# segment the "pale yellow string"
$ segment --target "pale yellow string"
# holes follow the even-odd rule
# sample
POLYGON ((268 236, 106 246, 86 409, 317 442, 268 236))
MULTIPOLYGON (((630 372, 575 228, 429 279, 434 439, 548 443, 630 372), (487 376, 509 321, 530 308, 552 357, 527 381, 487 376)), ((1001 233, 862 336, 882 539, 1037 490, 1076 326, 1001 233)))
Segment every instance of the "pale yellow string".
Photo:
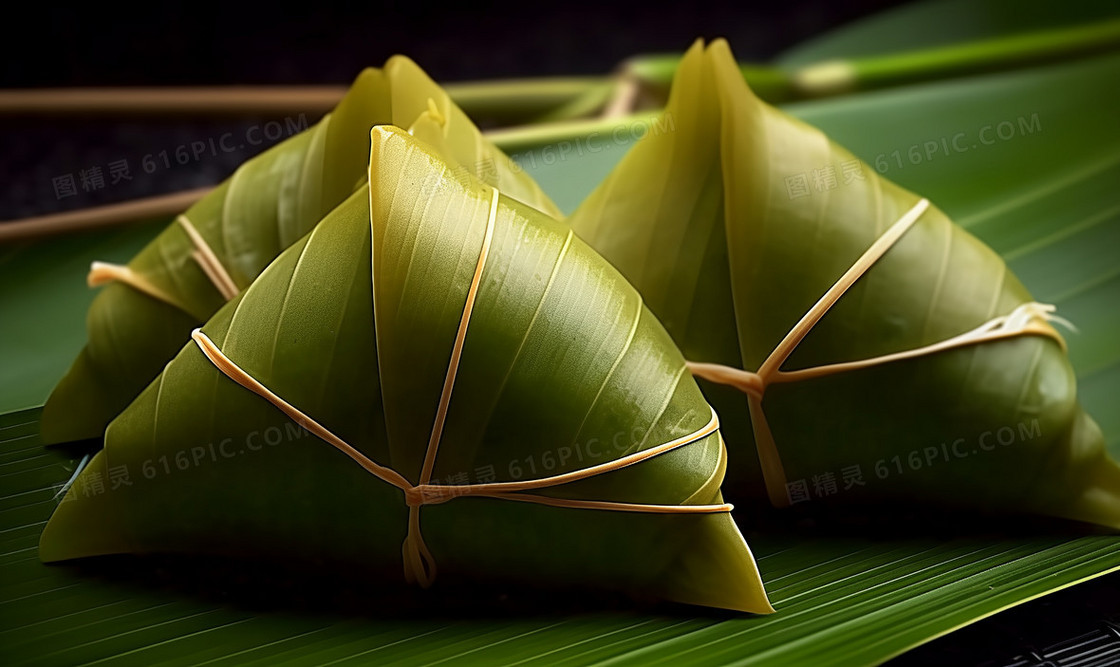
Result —
POLYGON ((112 282, 119 282, 160 301, 164 302, 186 312, 186 308, 170 295, 159 288, 142 275, 135 272, 128 266, 98 261, 93 261, 87 277, 87 286, 96 287, 112 282))
POLYGON ((183 228, 195 248, 192 253, 192 257, 222 296, 228 301, 236 297, 241 292, 213 250, 185 215, 181 215, 176 218, 176 222, 183 228))
POLYGON ((418 114, 416 118, 406 131, 412 136, 418 124, 425 118, 433 122, 446 132, 448 119, 440 111, 437 104, 433 98, 429 97, 427 100, 426 109, 418 114))
MULTIPOLYGON (((425 485, 430 482, 457 373, 464 343, 482 274, 488 257, 496 219, 499 196, 497 189, 491 189, 491 197, 484 237, 457 330, 437 410, 419 478, 419 485, 425 485)), ((403 546, 407 578, 411 581, 410 573, 414 575, 422 587, 427 588, 434 579, 436 571, 434 559, 419 536, 419 505, 409 502, 409 534, 416 534, 418 539, 406 540, 403 546)), ((434 109, 434 102, 429 98, 429 107, 434 109)))
POLYGON ((614 77, 615 87, 610 99, 599 116, 602 120, 609 120, 623 118, 634 113, 641 91, 641 80, 627 68, 614 77))
POLYGON ((747 394, 749 410, 757 448, 769 498, 776 507, 789 506, 784 468, 761 404, 768 385, 805 380, 931 354, 954 348, 1029 334, 1045 335, 1054 338, 1064 349, 1065 341, 1046 321, 1054 320, 1069 324, 1053 314, 1055 306, 1031 302, 1022 304, 1007 315, 997 317, 969 331, 940 342, 918 348, 856 361, 836 363, 792 371, 781 371, 780 367, 804 338, 846 291, 884 254, 889 250, 929 207, 929 201, 923 198, 881 235, 796 324, 755 372, 718 364, 686 362, 693 375, 715 383, 733 386, 747 394))
MULTIPOLYGON (((421 472, 420 483, 413 485, 404 476, 392 469, 376 463, 263 385, 231 360, 199 329, 192 331, 192 338, 206 357, 224 374, 239 384, 269 401, 306 430, 340 450, 373 475, 402 490, 409 510, 408 531, 402 551, 406 579, 426 587, 430 586, 436 574, 435 562, 420 533, 419 508, 424 505, 443 503, 458 497, 473 496, 539 504, 556 507, 651 513, 713 513, 730 512, 733 507, 726 503, 714 505, 663 505, 559 498, 524 492, 570 483, 630 466, 718 433, 719 423, 715 411, 703 427, 687 435, 606 463, 548 477, 521 481, 463 485, 432 484, 430 480, 468 325, 488 253, 497 211, 498 193, 493 190, 486 232, 457 333, 435 421, 421 472)), ((726 462, 726 448, 720 437, 720 465, 726 462)))

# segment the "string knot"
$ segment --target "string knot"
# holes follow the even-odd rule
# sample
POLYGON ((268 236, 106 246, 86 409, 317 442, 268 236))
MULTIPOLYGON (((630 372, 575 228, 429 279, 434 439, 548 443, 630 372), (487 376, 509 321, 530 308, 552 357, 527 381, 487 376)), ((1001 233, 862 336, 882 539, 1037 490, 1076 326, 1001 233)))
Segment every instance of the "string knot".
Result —
MULTIPOLYGON (((430 483, 436 455, 444 424, 470 317, 491 241, 498 208, 499 192, 493 188, 485 237, 459 325, 418 484, 414 484, 398 472, 375 462, 269 389, 231 360, 199 328, 192 331, 192 338, 209 361, 235 382, 269 401, 295 422, 348 456, 369 473, 402 490, 408 511, 408 527, 402 550, 405 579, 427 589, 436 578, 436 563, 421 534, 419 515, 422 506, 443 503, 460 496, 470 495, 561 507, 656 513, 723 513, 732 510, 730 504, 688 505, 662 505, 560 498, 523 492, 568 483, 622 468, 705 438, 719 430, 718 418, 713 410, 708 424, 693 433, 603 464, 543 478, 513 482, 467 485, 430 483)), ((726 451, 720 438, 721 465, 725 465, 726 451)), ((429 99, 429 112, 439 112, 433 101, 429 99)))
POLYGON ((716 383, 735 387, 747 394, 752 426, 767 492, 774 506, 787 507, 791 502, 787 488, 785 472, 762 407, 763 394, 769 384, 819 378, 845 371, 867 368, 891 362, 937 353, 954 348, 1029 334, 1049 336, 1065 350, 1065 341, 1049 323, 1058 323, 1075 332, 1073 324, 1055 314, 1056 306, 1034 302, 1021 304, 1006 315, 994 318, 969 331, 929 345, 861 360, 835 363, 792 371, 782 371, 781 367, 800 343, 840 298, 922 215, 930 206, 928 200, 921 199, 873 243, 863 254, 803 316, 772 351, 756 372, 713 363, 687 362, 687 366, 693 375, 716 383))
POLYGON ((1010 313, 1002 323, 1002 327, 1009 330, 1018 330, 1026 328, 1029 323, 1033 321, 1052 322, 1060 324, 1072 332, 1077 333, 1078 329, 1072 322, 1056 314, 1056 305, 1034 302, 1029 302, 1020 305, 1010 313))
POLYGON ((418 507, 426 504, 424 491, 422 487, 418 486, 412 486, 412 487, 404 489, 405 502, 408 507, 418 507))
POLYGON ((686 361, 686 367, 692 375, 704 378, 717 383, 733 386, 748 395, 762 400, 768 381, 758 373, 735 368, 718 364, 699 362, 686 361))
POLYGON ((464 495, 465 491, 459 490, 452 486, 448 486, 432 484, 421 484, 403 489, 405 496, 405 504, 410 507, 417 507, 443 503, 459 495, 464 495))

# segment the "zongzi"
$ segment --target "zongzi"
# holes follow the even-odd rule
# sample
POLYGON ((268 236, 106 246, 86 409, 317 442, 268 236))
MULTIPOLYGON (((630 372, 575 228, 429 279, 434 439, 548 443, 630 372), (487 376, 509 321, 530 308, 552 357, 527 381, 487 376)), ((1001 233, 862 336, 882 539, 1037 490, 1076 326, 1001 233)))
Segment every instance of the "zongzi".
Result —
POLYGON ((881 177, 818 130, 763 103, 750 91, 722 39, 705 48, 698 42, 681 61, 666 110, 676 131, 645 137, 568 220, 575 231, 635 284, 684 353, 721 420, 731 449, 728 493, 746 498, 764 491, 775 506, 786 506, 813 497, 825 503, 860 504, 882 509, 911 506, 1044 514, 1120 528, 1120 465, 1108 457, 1100 430, 1077 403, 1075 380, 1052 306, 1036 303, 998 255, 926 201, 881 177), (825 180, 806 197, 808 173, 825 180))
POLYGON ((339 105, 316 125, 246 162, 227 180, 184 213, 124 267, 95 262, 88 279, 91 286, 105 285, 90 308, 87 321, 88 343, 48 399, 42 417, 42 436, 47 444, 102 436, 105 426, 160 372, 193 327, 200 325, 245 287, 283 250, 306 234, 319 220, 365 182, 370 128, 376 124, 396 124, 433 146, 453 168, 475 174, 513 198, 557 217, 560 212, 524 171, 512 167, 508 157, 490 143, 438 85, 410 60, 396 55, 381 69, 363 70, 339 105))
POLYGON ((107 429, 105 445, 74 483, 40 538, 40 557, 47 562, 110 553, 186 552, 317 559, 400 577, 428 585, 438 571, 472 576, 619 589, 688 603, 755 612, 771 612, 753 559, 719 492, 727 457, 714 411, 706 403, 675 345, 629 283, 562 224, 450 166, 429 147, 395 127, 374 128, 368 186, 351 195, 200 329, 161 374, 107 429), (116 470, 132 471, 133 483, 113 490, 89 491, 116 470))

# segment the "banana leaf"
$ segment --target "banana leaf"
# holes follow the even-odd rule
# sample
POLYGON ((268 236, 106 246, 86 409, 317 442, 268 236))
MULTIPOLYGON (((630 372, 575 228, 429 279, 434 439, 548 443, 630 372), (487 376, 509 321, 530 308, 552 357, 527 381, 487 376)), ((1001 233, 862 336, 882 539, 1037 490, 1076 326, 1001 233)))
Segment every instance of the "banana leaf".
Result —
POLYGON ((339 105, 316 125, 246 162, 227 180, 193 206, 131 260, 125 268, 98 264, 90 275, 90 285, 106 284, 88 314, 88 342, 47 402, 43 414, 44 441, 52 443, 101 437, 107 423, 129 404, 175 354, 186 335, 245 287, 283 250, 302 237, 326 214, 364 182, 370 127, 376 124, 396 124, 435 146, 453 167, 475 174, 515 198, 554 216, 560 213, 526 173, 513 168, 507 157, 487 140, 441 88, 410 60, 396 55, 381 69, 363 70, 339 105))
MULTIPOLYGON (((368 598, 346 597, 318 607, 282 579, 256 577, 260 563, 227 572, 129 560, 91 563, 84 567, 47 567, 35 555, 42 527, 59 501, 51 498, 79 461, 65 451, 40 447, 37 408, 0 416, 1 489, 0 651, 10 663, 43 664, 166 662, 172 664, 252 664, 349 662, 555 664, 691 662, 698 664, 874 664, 1000 610, 1120 568, 1120 543, 1115 536, 1083 537, 1055 531, 983 535, 837 534, 800 527, 798 536, 752 532, 753 517, 741 520, 778 614, 731 619, 665 610, 589 610, 549 595, 513 605, 501 586, 472 591, 470 604, 434 617, 427 605, 371 612, 368 598)), ((1054 303, 1080 330, 1066 336, 1082 403, 1101 425, 1113 456, 1120 454, 1120 415, 1114 399, 1120 388, 1120 350, 1114 345, 1120 289, 1114 254, 1120 222, 1114 205, 1120 140, 1107 112, 1115 107, 1116 60, 1099 59, 789 106, 789 112, 819 128, 872 166, 883 155, 889 178, 933 201, 1003 256, 1038 300, 1054 303), (982 126, 1037 112, 1043 131, 971 150, 908 161, 907 148, 964 131, 974 137, 982 126), (903 167, 893 162, 895 149, 903 154, 903 167)), ((156 223, 9 247, 0 257, 0 281, 19 281, 21 289, 0 291, 0 412, 38 404, 83 341, 81 316, 91 297, 79 284, 91 259, 125 260, 163 226, 156 223)), ((571 211, 621 159, 626 146, 607 142, 605 150, 559 159, 560 145, 520 159, 562 209, 571 211)), ((895 35, 923 35, 931 17, 907 23, 899 19, 888 32, 862 40, 865 47, 895 35)))
MULTIPOLYGON (((726 42, 716 41, 706 51, 698 41, 682 60, 662 125, 673 121, 675 131, 644 138, 569 219, 574 230, 607 258, 637 287, 690 361, 717 365, 695 370, 700 376, 726 385, 760 378, 728 371, 764 369, 773 350, 862 254, 920 199, 892 183, 819 131, 759 101, 744 82, 726 42)), ((1102 432, 1076 402, 1076 382, 1061 338, 1040 315, 1024 315, 1037 320, 1017 335, 820 375, 808 375, 735 391, 706 384, 707 394, 724 421, 735 479, 728 487, 739 498, 765 490, 776 507, 812 501, 897 509, 909 503, 962 510, 1037 513, 1120 528, 1120 466, 1106 454, 1102 432)), ((927 211, 841 295, 783 362, 782 371, 801 371, 926 348, 1013 313, 1034 299, 998 255, 934 207, 927 211)))
POLYGON ((106 430, 105 445, 76 479, 42 534, 39 556, 46 562, 119 553, 182 553, 294 558, 343 564, 360 576, 400 568, 402 541, 426 560, 406 573, 425 583, 431 566, 458 576, 619 589, 671 600, 752 612, 771 612, 752 556, 719 493, 727 455, 711 412, 668 336, 630 285, 562 224, 479 181, 457 178, 438 153, 396 127, 374 127, 368 186, 356 192, 265 270, 243 295, 224 306, 202 330, 234 364, 320 425, 418 487, 437 480, 442 502, 406 507, 399 490, 307 433, 282 410, 225 376, 192 341, 106 430), (577 476, 529 494, 461 498, 477 484, 515 483, 560 475, 577 476), (685 445, 618 469, 580 479, 579 472, 687 437, 685 445), (607 508, 535 504, 556 499, 615 503, 607 508), (715 513, 670 514, 658 506, 714 506, 715 513), (104 482, 114 476, 137 477, 136 483, 105 491, 104 482))

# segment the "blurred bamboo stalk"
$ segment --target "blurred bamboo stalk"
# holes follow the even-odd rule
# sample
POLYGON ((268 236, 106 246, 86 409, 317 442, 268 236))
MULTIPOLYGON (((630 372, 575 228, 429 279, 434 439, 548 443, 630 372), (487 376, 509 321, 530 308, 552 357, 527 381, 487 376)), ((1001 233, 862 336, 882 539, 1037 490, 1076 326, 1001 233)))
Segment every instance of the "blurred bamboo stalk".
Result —
MULTIPOLYGON (((1028 32, 965 43, 874 56, 829 60, 797 68, 768 67, 743 63, 741 67, 745 79, 762 99, 774 103, 835 95, 858 90, 867 90, 973 74, 1005 70, 1047 62, 1055 62, 1120 49, 1120 19, 1097 23, 1057 29, 1028 32)), ((623 73, 637 78, 647 86, 667 90, 680 60, 680 54, 637 56, 624 64, 623 73)))
MULTIPOLYGON (((1095 24, 1026 33, 950 46, 852 60, 849 64, 854 78, 854 89, 870 89, 1009 69, 1043 63, 1050 63, 1120 49, 1120 19, 1095 24)), ((809 97, 845 92, 845 86, 833 91, 827 69, 832 63, 821 64, 804 68, 794 77, 794 83, 809 97)))

